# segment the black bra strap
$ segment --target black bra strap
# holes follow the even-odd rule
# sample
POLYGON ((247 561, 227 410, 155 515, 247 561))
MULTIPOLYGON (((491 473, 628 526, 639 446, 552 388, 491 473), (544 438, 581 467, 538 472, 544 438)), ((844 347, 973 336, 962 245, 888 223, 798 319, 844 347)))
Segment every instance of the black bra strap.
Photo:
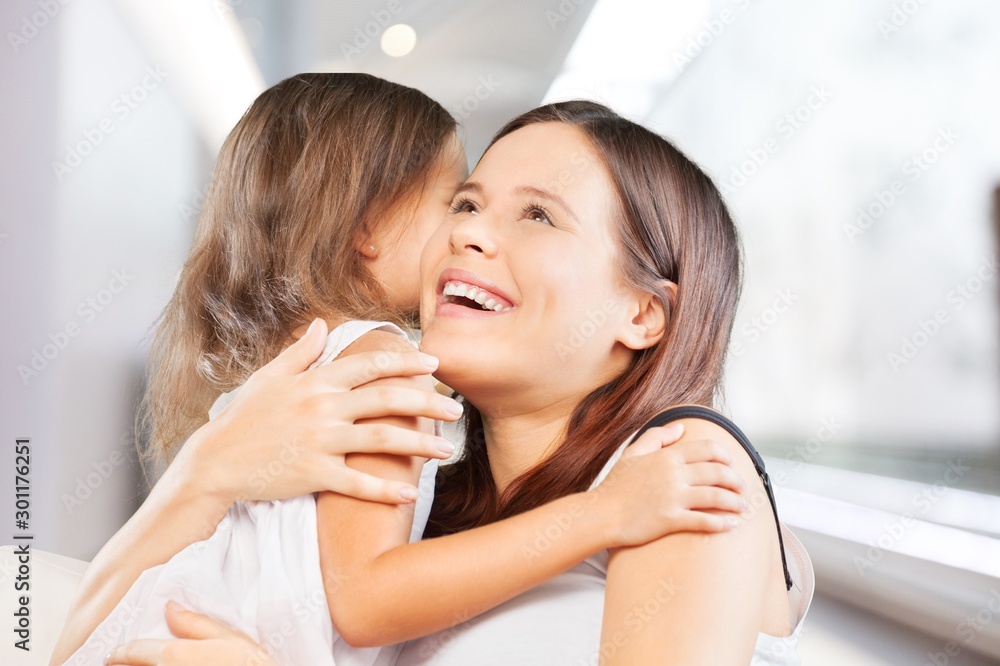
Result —
POLYGON ((668 409, 653 417, 646 425, 641 428, 633 439, 633 442, 648 429, 662 426, 672 421, 687 418, 697 418, 709 421, 725 429, 739 442, 751 459, 758 474, 761 478, 775 518, 777 529, 785 580, 787 588, 791 589, 793 582, 788 569, 787 563, 775 499, 769 478, 766 472, 763 459, 751 444, 746 436, 732 421, 715 411, 705 407, 694 405, 687 405, 668 409))

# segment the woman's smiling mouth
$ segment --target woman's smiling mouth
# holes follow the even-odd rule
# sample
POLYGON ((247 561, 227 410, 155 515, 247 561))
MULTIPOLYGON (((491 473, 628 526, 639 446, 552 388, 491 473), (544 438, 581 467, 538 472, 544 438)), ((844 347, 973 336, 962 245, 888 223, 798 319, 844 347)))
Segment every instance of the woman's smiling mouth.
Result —
POLYGON ((473 273, 455 269, 447 269, 440 275, 438 289, 438 306, 435 313, 442 316, 465 317, 488 316, 507 313, 517 307, 511 299, 501 292, 499 288, 473 273))
POLYGON ((445 302, 488 311, 501 312, 512 309, 512 306, 504 305, 503 299, 484 289, 453 279, 445 284, 442 294, 445 302))

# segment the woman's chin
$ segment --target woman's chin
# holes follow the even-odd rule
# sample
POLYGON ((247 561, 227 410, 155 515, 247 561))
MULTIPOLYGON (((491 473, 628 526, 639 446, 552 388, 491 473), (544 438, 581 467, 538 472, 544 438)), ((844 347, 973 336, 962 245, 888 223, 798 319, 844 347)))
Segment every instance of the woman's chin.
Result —
POLYGON ((467 360, 475 358, 477 350, 481 350, 485 341, 479 336, 472 336, 452 325, 452 322, 444 322, 438 319, 433 319, 422 331, 420 350, 439 358, 442 366, 446 363, 445 358, 450 359, 448 364, 456 366, 465 364, 467 360))
POLYGON ((434 374, 435 378, 465 396, 482 391, 482 387, 489 387, 496 384, 498 368, 495 363, 484 363, 482 349, 469 344, 469 340, 457 341, 453 344, 440 344, 433 339, 424 338, 421 342, 421 351, 436 357, 440 363, 434 374))
MULTIPOLYGON (((433 354, 440 359, 439 367, 434 373, 434 377, 461 395, 467 395, 472 392, 478 393, 478 387, 491 384, 488 374, 479 369, 472 368, 465 364, 455 364, 448 358, 443 358, 437 354, 433 354)), ((427 351, 426 353, 434 353, 427 351)))

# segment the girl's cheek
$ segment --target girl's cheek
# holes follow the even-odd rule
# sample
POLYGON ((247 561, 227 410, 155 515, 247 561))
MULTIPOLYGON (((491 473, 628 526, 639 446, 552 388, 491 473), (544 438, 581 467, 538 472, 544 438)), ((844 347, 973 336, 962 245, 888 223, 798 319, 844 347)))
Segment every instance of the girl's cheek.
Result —
POLYGON ((424 248, 422 255, 422 263, 430 267, 440 262, 448 253, 448 240, 450 236, 449 227, 443 224, 431 235, 424 248))
POLYGON ((421 255, 421 265, 424 266, 432 262, 434 255, 438 253, 437 247, 439 246, 440 228, 431 234, 424 246, 421 255))

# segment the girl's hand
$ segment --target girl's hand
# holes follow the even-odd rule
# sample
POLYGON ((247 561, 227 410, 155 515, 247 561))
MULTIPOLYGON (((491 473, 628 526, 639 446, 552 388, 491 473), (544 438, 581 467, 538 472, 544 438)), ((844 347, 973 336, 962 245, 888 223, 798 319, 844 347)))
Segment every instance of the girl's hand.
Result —
POLYGON ((177 639, 138 639, 114 648, 105 659, 105 665, 156 666, 278 666, 263 647, 244 634, 234 630, 204 615, 183 609, 173 601, 166 604, 165 616, 168 626, 177 639))
POLYGON ((453 422, 461 415, 461 405, 451 398, 422 390, 397 387, 364 387, 366 383, 383 377, 428 375, 437 367, 436 358, 415 351, 402 353, 376 352, 354 354, 314 369, 307 368, 322 352, 327 336, 326 322, 316 319, 304 336, 251 376, 234 400, 213 420, 201 427, 181 448, 170 467, 188 484, 227 503, 239 500, 276 500, 327 490, 367 500, 389 503, 412 502, 418 491, 410 484, 386 481, 351 469, 344 464, 348 453, 389 453, 430 458, 448 458, 454 447, 442 438, 388 425, 354 424, 356 420, 389 416, 419 416, 453 422))
POLYGON ((748 504, 741 494, 745 487, 744 481, 733 469, 731 456, 723 446, 710 440, 676 442, 683 436, 683 424, 675 422, 664 426, 648 430, 627 448, 606 479, 593 491, 596 500, 616 518, 611 536, 612 547, 640 546, 670 533, 685 531, 719 532, 736 527, 735 515, 748 508, 748 504))

